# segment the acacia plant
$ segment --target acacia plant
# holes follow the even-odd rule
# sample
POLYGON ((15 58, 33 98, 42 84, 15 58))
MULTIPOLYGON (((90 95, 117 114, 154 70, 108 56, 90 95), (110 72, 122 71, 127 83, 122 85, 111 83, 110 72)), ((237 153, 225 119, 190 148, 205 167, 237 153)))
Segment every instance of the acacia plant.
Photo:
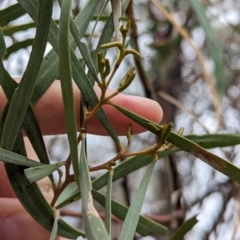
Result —
MULTIPOLYGON (((0 53, 2 61, 8 56, 12 50, 6 47, 4 37, 31 26, 36 26, 36 33, 27 67, 19 84, 7 72, 1 60, 0 67, 0 84, 8 100, 1 117, 0 128, 0 159, 4 162, 9 179, 14 190, 21 203, 37 222, 52 232, 51 239, 55 239, 57 235, 72 239, 82 236, 91 239, 110 239, 111 233, 111 214, 124 222, 119 238, 120 240, 133 239, 136 232, 144 236, 154 233, 163 235, 167 232, 167 228, 141 215, 141 209, 147 189, 156 161, 177 151, 184 151, 195 156, 235 181, 240 183, 240 169, 229 162, 206 150, 206 148, 231 146, 239 143, 239 138, 233 135, 205 135, 200 137, 192 135, 184 136, 182 127, 178 132, 174 133, 172 123, 160 125, 143 118, 112 102, 112 98, 127 88, 135 78, 136 72, 135 66, 131 66, 124 75, 117 89, 110 95, 106 96, 106 91, 109 85, 122 62, 129 54, 141 60, 140 52, 128 47, 127 39, 131 26, 131 21, 125 17, 119 29, 119 20, 130 2, 126 0, 121 6, 121 1, 112 1, 112 14, 105 21, 105 25, 96 48, 92 49, 82 40, 89 24, 102 1, 94 0, 89 0, 83 9, 73 19, 70 14, 72 1, 66 0, 60 1, 61 13, 59 22, 52 20, 53 0, 19 0, 18 3, 0 11, 0 53), (51 165, 39 126, 33 111, 32 106, 44 93, 57 77, 61 82, 67 132, 70 151, 69 158, 51 165), (156 143, 151 147, 135 152, 129 152, 132 134, 130 124, 126 131, 128 145, 124 146, 120 141, 114 129, 106 116, 102 106, 107 104, 112 106, 143 127, 156 135, 156 143), (87 141, 88 125, 89 121, 95 114, 117 146, 118 152, 114 157, 105 163, 94 167, 88 167, 87 141), (117 201, 111 199, 112 189, 112 182, 146 165, 148 169, 142 179, 129 207, 122 205, 117 201), (72 227, 56 215, 56 210, 78 199, 82 199, 82 215, 85 228, 84 233, 72 227), (50 205, 38 189, 37 181, 49 176, 55 194, 50 205), (72 86, 74 80, 82 94, 81 107, 80 131, 78 134, 72 86), (28 137, 40 161, 38 162, 27 158, 23 140, 23 130, 28 137), (24 14, 28 14, 35 22, 16 26, 7 25, 11 21, 24 14), (93 204, 93 198, 105 207, 105 224, 101 219, 93 204), (118 53, 117 58, 112 60, 105 57, 109 48, 114 48, 118 53), (98 171, 103 169, 107 171, 92 182, 90 175, 90 171, 98 171), (75 187, 71 194, 66 194, 59 198, 74 181, 75 187), (101 90, 101 95, 99 100, 93 88, 94 84, 98 85, 101 90), (52 174, 56 170, 59 175, 59 181, 55 183, 52 174), (52 49, 44 56, 47 43, 51 43, 52 49), (101 194, 98 190, 107 185, 106 195, 101 194), (82 55, 80 60, 75 52, 75 48, 79 50, 82 55), (66 169, 64 178, 61 167, 66 169), (73 166, 74 175, 69 171, 73 166), (122 163, 116 163, 121 159, 125 159, 122 163), (222 143, 222 136, 227 140, 222 143), (80 145, 80 154, 77 152, 80 145), (114 30, 115 36, 112 42, 114 30)), ((185 222, 171 238, 180 239, 197 223, 196 216, 185 222)), ((97 16, 97 21, 101 18, 102 10, 97 16)))

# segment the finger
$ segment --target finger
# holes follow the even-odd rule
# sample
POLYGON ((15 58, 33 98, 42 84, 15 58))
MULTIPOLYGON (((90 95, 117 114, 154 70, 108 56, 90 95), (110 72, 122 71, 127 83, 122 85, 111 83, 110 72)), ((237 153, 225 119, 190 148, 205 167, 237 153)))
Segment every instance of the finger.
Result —
MULTIPOLYGON (((66 133, 65 119, 64 116, 63 103, 61 91, 60 81, 54 81, 54 82, 41 98, 34 104, 34 110, 41 129, 43 134, 59 134, 66 133)), ((148 119, 157 123, 161 121, 163 115, 162 110, 158 103, 149 99, 133 96, 131 96, 120 93, 120 94, 113 98, 112 101, 123 107, 124 107, 148 119)), ((111 106, 105 105, 104 109, 107 115, 116 131, 120 135, 125 135, 126 129, 129 124, 132 124, 132 127, 134 134, 139 133, 144 131, 144 129, 136 123, 131 120, 115 109, 111 106)), ((105 130, 95 116, 90 122, 87 129, 89 133, 98 134, 106 134, 105 130)), ((77 123, 79 123, 80 96, 80 92, 77 86, 73 83, 73 88, 76 108, 77 118, 77 123)), ((6 99, 0 88, 0 115, 6 102, 6 99)), ((96 87, 96 92, 99 97, 100 95, 100 89, 96 87)), ((109 90, 108 89, 107 95, 113 91, 109 90)))
MULTIPOLYGON (((160 123, 162 119, 163 115, 162 109, 158 103, 150 99, 145 98, 136 96, 128 95, 121 93, 111 99, 111 101, 139 115, 153 122, 160 123)), ((126 135, 127 128, 131 123, 133 134, 141 133, 147 130, 145 129, 110 105, 104 105, 104 109, 109 119, 112 124, 118 135, 126 135)), ((101 135, 106 135, 107 133, 99 121, 97 117, 90 120, 89 126, 87 130, 89 133, 101 135)), ((108 95, 112 93, 113 91, 109 89, 107 92, 108 95)), ((100 90, 96 89, 97 94, 100 95, 100 90)))
POLYGON ((7 240, 11 239, 18 240, 31 240, 33 239, 38 240, 49 239, 51 233, 35 221, 24 209, 18 199, 10 198, 0 198, 0 206, 5 206, 0 208, 0 240, 7 240))

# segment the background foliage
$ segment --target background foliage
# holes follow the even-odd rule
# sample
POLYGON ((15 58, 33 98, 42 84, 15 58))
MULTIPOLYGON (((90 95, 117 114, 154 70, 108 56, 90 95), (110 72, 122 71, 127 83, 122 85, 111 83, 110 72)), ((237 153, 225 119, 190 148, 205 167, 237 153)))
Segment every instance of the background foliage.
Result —
MULTIPOLYGON (((219 1, 155 1, 130 1, 121 23, 125 24, 128 17, 132 22, 132 28, 127 41, 127 46, 139 51, 143 57, 142 62, 131 56, 125 59, 120 70, 125 73, 127 65, 137 65, 137 75, 132 85, 126 89, 126 93, 144 96, 151 98, 159 102, 163 108, 164 114, 163 124, 173 122, 176 130, 183 126, 186 134, 212 134, 203 136, 190 136, 192 140, 207 148, 220 146, 225 148, 215 148, 211 151, 239 166, 239 137, 239 97, 240 45, 239 41, 240 37, 240 4, 236 1, 225 0, 219 1), (228 142, 226 136, 214 135, 216 133, 230 133, 228 142), (227 142, 224 146, 223 139, 227 142)), ((185 237, 185 239, 238 239, 239 210, 239 187, 237 183, 218 172, 193 156, 182 152, 166 156, 155 164, 148 190, 142 209, 142 214, 146 214, 152 219, 169 228, 168 235, 162 236, 153 234, 152 239, 169 239, 175 231, 187 219, 198 214, 198 222, 185 237)), ((0 22, 7 47, 7 53, 4 57, 3 64, 12 77, 22 77, 28 61, 36 26, 26 14, 18 20, 26 11, 14 5, 12 11, 3 12, 6 7, 16 2, 2 1, 0 7, 0 22)), ((129 205, 146 169, 142 168, 113 183, 113 197, 124 204, 129 205)), ((104 156, 101 161, 106 161, 116 154, 117 150, 112 138, 88 136, 88 159, 90 166, 100 164, 98 156, 104 156), (104 138, 104 142, 105 148, 100 144, 104 138)), ((63 147, 68 145, 65 140, 59 137, 49 138, 45 139, 52 162, 58 162, 67 158, 67 153, 62 151, 63 147)), ((112 11, 112 5, 109 3, 101 16, 91 39, 89 50, 94 52, 107 20, 112 11)), ((137 136, 133 136, 131 151, 136 151, 144 148, 156 142, 155 136, 148 132, 137 136)), ((86 30, 79 30, 81 40, 87 42, 90 36, 98 14, 103 6, 103 2, 94 8, 95 15, 85 21, 86 30)), ((58 70, 53 69, 47 77, 36 83, 39 87, 37 91, 33 92, 32 101, 36 101, 49 85, 51 80, 58 76, 58 70)), ((74 215, 82 215, 76 207, 80 203, 75 203, 68 208, 61 211, 67 220, 74 215)), ((75 17, 84 8, 86 1, 76 1, 72 4, 72 13, 75 17)), ((121 223, 115 218, 113 228, 113 239, 119 239, 121 223)), ((53 44, 57 52, 57 34, 53 32, 49 35, 47 49, 53 44)), ((117 90, 122 75, 118 71, 110 87, 117 90)), ((59 20, 60 10, 58 3, 54 2, 53 19, 59 20)), ((42 62, 42 68, 50 62, 54 67, 58 61, 50 53, 48 63, 42 62)), ((73 218, 70 223, 80 228, 83 221, 73 218)), ((116 58, 116 51, 110 49, 107 56, 112 60, 116 58)), ((84 55, 76 51, 76 56, 80 58, 84 55)), ((18 1, 22 6, 29 1, 18 1)), ((92 178, 99 176, 99 172, 93 174, 92 178)), ((110 42, 110 36, 108 40, 104 39, 102 43, 110 42)), ((99 208, 100 214, 105 210, 99 208)), ((34 8, 29 10, 34 14, 34 8)), ((124 142, 126 138, 119 138, 124 142)), ((92 59, 96 66, 96 60, 92 59)))

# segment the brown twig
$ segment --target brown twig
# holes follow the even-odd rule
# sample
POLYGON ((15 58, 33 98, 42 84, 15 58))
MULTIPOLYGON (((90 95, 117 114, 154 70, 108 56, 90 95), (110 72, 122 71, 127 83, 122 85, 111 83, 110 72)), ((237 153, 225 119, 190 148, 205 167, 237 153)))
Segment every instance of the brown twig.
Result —
POLYGON ((184 27, 179 25, 174 18, 162 5, 159 1, 155 0, 151 0, 151 1, 158 9, 158 10, 162 12, 166 18, 178 31, 181 35, 189 44, 193 49, 195 53, 201 67, 203 75, 209 87, 213 97, 213 102, 215 109, 217 119, 218 123, 218 129, 221 123, 221 111, 220 102, 214 84, 214 80, 212 76, 209 73, 206 68, 203 56, 199 49, 195 46, 188 33, 184 27))
MULTIPOLYGON (((146 97, 149 98, 153 99, 157 101, 157 97, 153 89, 153 87, 152 85, 148 79, 145 71, 143 67, 142 63, 138 58, 134 57, 134 59, 140 78, 145 90, 146 97)), ((135 50, 139 52, 138 37, 137 25, 135 20, 133 6, 133 1, 131 0, 129 4, 127 10, 126 8, 126 13, 131 21, 131 32, 130 34, 135 46, 135 50)))
POLYGON ((191 111, 178 100, 171 96, 167 93, 163 91, 159 90, 158 93, 159 96, 167 101, 171 103, 183 111, 189 114, 195 121, 199 123, 206 132, 209 133, 208 129, 203 125, 192 111, 191 111))

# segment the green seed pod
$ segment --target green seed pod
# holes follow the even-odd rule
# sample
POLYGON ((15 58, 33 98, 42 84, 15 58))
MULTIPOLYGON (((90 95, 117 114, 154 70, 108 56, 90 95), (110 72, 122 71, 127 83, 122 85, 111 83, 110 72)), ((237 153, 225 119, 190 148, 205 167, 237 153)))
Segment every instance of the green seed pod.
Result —
POLYGON ((131 20, 128 20, 127 25, 126 23, 126 28, 129 29, 131 28, 131 20))
POLYGON ((118 47, 120 50, 123 46, 122 43, 117 41, 113 41, 115 42, 111 42, 106 44, 101 45, 100 48, 104 49, 109 48, 118 47))
POLYGON ((133 54, 134 56, 140 60, 142 59, 142 57, 140 53, 133 49, 126 49, 125 52, 125 56, 129 54, 133 54))
POLYGON ((162 143, 166 143, 165 142, 167 139, 169 135, 172 130, 173 126, 173 125, 171 122, 169 123, 168 124, 164 126, 164 128, 161 138, 162 143))
MULTIPOLYGON (((147 129, 150 131, 156 134, 156 132, 157 132, 162 129, 160 128, 156 125, 155 125, 152 123, 148 123, 149 128, 147 129)), ((159 126, 161 126, 160 124, 159 126)))
POLYGON ((131 67, 128 71, 124 76, 121 81, 119 85, 118 92, 120 92, 127 88, 131 83, 135 77, 136 73, 135 71, 135 67, 131 67))
POLYGON ((105 58, 105 68, 103 72, 103 76, 106 77, 108 76, 111 70, 110 63, 109 59, 105 58))
POLYGON ((129 20, 126 25, 126 26, 121 25, 120 30, 121 34, 122 34, 126 35, 130 29, 131 27, 131 20, 129 20))
POLYGON ((103 52, 98 52, 98 64, 99 72, 102 73, 103 69, 102 63, 101 63, 103 59, 103 52))
POLYGON ((184 132, 184 128, 182 127, 178 130, 177 134, 178 132, 178 135, 182 136, 184 132))

